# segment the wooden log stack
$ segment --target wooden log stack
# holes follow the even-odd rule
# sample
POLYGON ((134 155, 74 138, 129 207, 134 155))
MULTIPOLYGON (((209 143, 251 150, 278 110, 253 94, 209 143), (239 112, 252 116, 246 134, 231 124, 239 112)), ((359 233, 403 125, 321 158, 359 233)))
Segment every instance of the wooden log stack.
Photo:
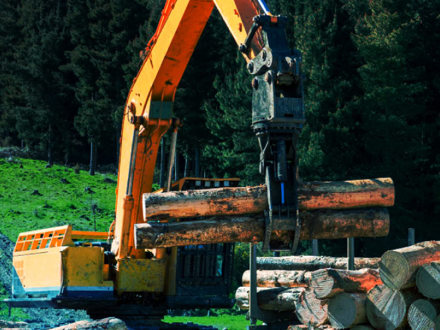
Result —
MULTIPOLYGON (((254 187, 224 188, 143 194, 143 210, 145 223, 136 224, 134 229, 135 247, 139 249, 145 249, 204 244, 239 242, 260 242, 264 239, 266 223, 263 211, 267 209, 267 188, 263 185, 254 187)), ((388 235, 390 222, 387 207, 392 206, 394 202, 394 187, 391 178, 379 178, 377 179, 305 183, 298 188, 300 216, 302 223, 300 238, 304 240, 317 239, 335 239, 353 237, 379 237, 388 235)), ((285 246, 294 239, 295 224, 291 217, 274 221, 271 238, 271 242, 276 242, 280 246, 285 246)))
MULTIPOLYGON (((408 247, 385 252, 381 258, 356 258, 356 270, 346 270, 346 258, 340 258, 308 256, 257 258, 257 278, 258 292, 267 292, 265 297, 270 297, 270 311, 277 310, 280 303, 279 311, 294 313, 301 324, 292 325, 290 329, 314 328, 327 329, 402 329, 406 328, 417 329, 440 329, 440 241, 430 241, 416 244, 408 247), (289 293, 292 289, 295 294, 289 293)), ((241 306, 248 308, 249 270, 243 274, 243 287, 238 289, 237 294, 241 306)), ((263 303, 267 303, 264 299, 259 307, 263 312, 267 308, 263 303)), ((259 305, 262 298, 258 297, 259 305)))

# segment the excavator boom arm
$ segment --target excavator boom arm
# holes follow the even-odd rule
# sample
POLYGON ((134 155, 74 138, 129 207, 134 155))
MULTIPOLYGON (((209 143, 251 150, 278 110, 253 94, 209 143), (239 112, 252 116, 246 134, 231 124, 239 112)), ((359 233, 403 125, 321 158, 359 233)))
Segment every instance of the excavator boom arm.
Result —
MULTIPOLYGON (((254 23, 253 18, 268 13, 267 7, 263 0, 167 0, 156 32, 146 48, 142 65, 132 84, 125 106, 121 134, 116 206, 116 218, 112 251, 119 259, 130 255, 135 256, 137 252, 134 248, 133 231, 134 224, 142 221, 141 206, 142 193, 151 192, 156 159, 161 137, 172 125, 172 109, 176 90, 186 67, 215 5, 238 45, 244 45, 254 23)), ((242 53, 247 62, 251 61, 264 47, 262 35, 258 31, 248 42, 247 50, 242 53)))

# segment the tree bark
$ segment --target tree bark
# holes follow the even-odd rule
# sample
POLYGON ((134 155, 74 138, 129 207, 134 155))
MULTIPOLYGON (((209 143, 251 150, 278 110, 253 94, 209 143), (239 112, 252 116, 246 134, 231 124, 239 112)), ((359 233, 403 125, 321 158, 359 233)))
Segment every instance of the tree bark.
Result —
MULTIPOLYGON (((267 209, 267 197, 266 186, 249 187, 223 188, 190 191, 170 192, 159 194, 147 193, 143 195, 144 219, 147 221, 151 219, 186 218, 205 216, 249 214, 260 213, 267 209)), ((299 208, 303 210, 360 208, 376 206, 386 207, 394 205, 394 187, 391 179, 387 178, 378 178, 380 179, 307 183, 299 188, 299 208)))
POLYGON ((344 329, 349 328, 355 325, 367 322, 365 308, 366 295, 361 293, 341 293, 329 300, 328 305, 328 314, 330 323, 334 328, 339 329, 344 329))
MULTIPOLYGON (((257 258, 257 268, 261 270, 300 270, 313 271, 324 268, 345 269, 347 268, 347 258, 323 256, 287 256, 285 257, 280 257, 276 258, 272 257, 261 257, 257 258)), ((370 268, 378 268, 380 258, 355 258, 355 269, 370 268)))
MULTIPOLYGON (((257 296, 258 306, 263 310, 278 311, 276 312, 292 311, 292 313, 295 308, 293 303, 300 298, 299 297, 304 290, 304 288, 257 288, 257 296)), ((240 309, 247 310, 249 309, 249 287, 239 287, 236 292, 235 299, 236 297, 236 302, 240 309)))
POLYGON ((440 299, 440 262, 432 262, 434 263, 429 263, 421 266, 418 270, 416 276, 416 285, 420 293, 424 295, 425 297, 433 299, 440 299))
MULTIPOLYGON (((262 242, 264 237, 265 220, 257 215, 253 216, 211 218, 207 220, 174 222, 170 223, 143 223, 135 225, 135 245, 137 249, 206 244, 241 242, 262 242)), ((317 239, 334 239, 352 237, 370 237, 387 236, 389 229, 389 217, 386 209, 370 209, 362 210, 324 211, 304 212, 300 214, 302 221, 302 226, 300 238, 304 240, 317 239)), ((291 219, 274 224, 271 238, 272 246, 289 244, 293 240, 294 224, 291 219)))
POLYGON ((200 152, 198 147, 195 147, 194 150, 194 176, 196 177, 200 177, 200 152))
POLYGON ((380 278, 378 270, 367 268, 359 270, 348 270, 327 268, 314 271, 310 274, 311 280, 309 285, 314 291, 317 298, 322 299, 330 298, 342 292, 357 293, 366 293, 375 286, 383 284, 380 278))
POLYGON ((96 157, 97 157, 96 153, 97 153, 96 143, 93 138, 90 143, 90 156, 89 173, 91 176, 95 175, 96 167, 96 157))
POLYGON ((84 320, 54 328, 51 330, 66 330, 87 329, 97 329, 120 330, 124 330, 128 329, 125 323, 121 320, 113 317, 108 317, 110 318, 105 318, 100 320, 88 321, 84 320))
POLYGON ((394 290, 384 285, 378 285, 369 291, 367 295, 366 306, 366 314, 369 322, 375 329, 393 329, 405 327, 407 321, 406 317, 407 307, 420 296, 412 291, 400 291, 394 290))
POLYGON ((397 290, 414 286, 415 282, 416 272, 420 266, 432 262, 440 261, 440 241, 428 241, 399 249, 386 251, 382 256, 379 264, 380 276, 385 285, 393 289, 397 290))
POLYGON ((305 290, 300 296, 298 300, 295 303, 295 311, 297 316, 301 323, 314 326, 320 326, 328 322, 328 308, 327 301, 317 299, 315 295, 312 290, 305 290))
POLYGON ((430 301, 426 299, 418 299, 413 302, 410 306, 408 310, 408 316, 407 314, 408 323, 413 330, 435 329, 435 321, 438 311, 438 302, 430 301))
MULTIPOLYGON (((257 287, 265 287, 269 288, 274 287, 285 287, 289 288, 298 287, 307 287, 309 279, 310 273, 305 271, 294 271, 272 270, 257 270, 257 287)), ((243 273, 242 280, 242 285, 246 287, 250 286, 250 271, 248 270, 243 273)))

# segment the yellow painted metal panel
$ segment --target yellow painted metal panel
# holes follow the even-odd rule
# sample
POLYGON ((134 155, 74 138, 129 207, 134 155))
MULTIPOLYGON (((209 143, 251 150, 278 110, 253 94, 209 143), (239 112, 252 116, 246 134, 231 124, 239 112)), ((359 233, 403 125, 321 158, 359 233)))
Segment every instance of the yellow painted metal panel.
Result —
POLYGON ((34 288, 57 287, 62 285, 62 264, 61 251, 67 248, 65 247, 58 247, 56 248, 49 248, 42 251, 35 250, 27 252, 15 253, 13 260, 13 265, 23 285, 24 289, 34 288))
POLYGON ((164 287, 166 264, 166 259, 122 259, 118 261, 118 267, 116 280, 117 293, 128 292, 163 292, 164 287))
POLYGON ((63 251, 63 272, 64 286, 103 286, 104 284, 103 274, 104 256, 102 248, 98 247, 72 247, 63 251))

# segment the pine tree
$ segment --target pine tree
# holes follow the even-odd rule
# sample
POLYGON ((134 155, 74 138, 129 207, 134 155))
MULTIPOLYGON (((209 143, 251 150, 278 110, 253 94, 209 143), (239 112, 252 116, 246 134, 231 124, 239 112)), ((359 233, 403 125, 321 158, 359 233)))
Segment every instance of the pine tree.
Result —
POLYGON ((416 226, 419 238, 430 239, 439 234, 432 228, 439 213, 437 199, 439 188, 438 165, 440 121, 438 115, 438 108, 440 100, 438 74, 440 66, 437 60, 440 52, 440 23, 438 16, 440 5, 439 1, 399 1, 373 0, 368 3, 369 14, 359 22, 355 37, 358 49, 365 63, 360 69, 364 94, 362 101, 362 120, 365 124, 365 140, 364 138, 366 164, 374 174, 392 176, 399 196, 391 216, 401 225, 392 227, 392 237, 397 237, 395 245, 404 241, 407 226, 416 226))
POLYGON ((0 59, 0 145, 13 145, 18 143, 18 133, 15 127, 16 123, 15 113, 17 105, 21 105, 22 95, 19 82, 14 71, 18 69, 17 56, 17 51, 20 47, 21 38, 20 29, 17 20, 19 15, 18 10, 20 3, 14 0, 5 0, 0 3, 0 52, 2 55, 0 59))
POLYGON ((25 104, 17 112, 17 128, 20 137, 30 146, 37 145, 42 150, 46 150, 49 165, 53 164, 54 152, 61 150, 64 143, 70 143, 65 138, 66 116, 70 107, 69 100, 68 82, 60 68, 66 61, 64 53, 68 43, 66 37, 64 26, 64 18, 66 9, 64 1, 54 0, 42 2, 35 0, 23 0, 20 10, 20 18, 19 22, 22 28, 23 42, 19 57, 19 63, 22 69, 16 73, 20 80, 25 104))

